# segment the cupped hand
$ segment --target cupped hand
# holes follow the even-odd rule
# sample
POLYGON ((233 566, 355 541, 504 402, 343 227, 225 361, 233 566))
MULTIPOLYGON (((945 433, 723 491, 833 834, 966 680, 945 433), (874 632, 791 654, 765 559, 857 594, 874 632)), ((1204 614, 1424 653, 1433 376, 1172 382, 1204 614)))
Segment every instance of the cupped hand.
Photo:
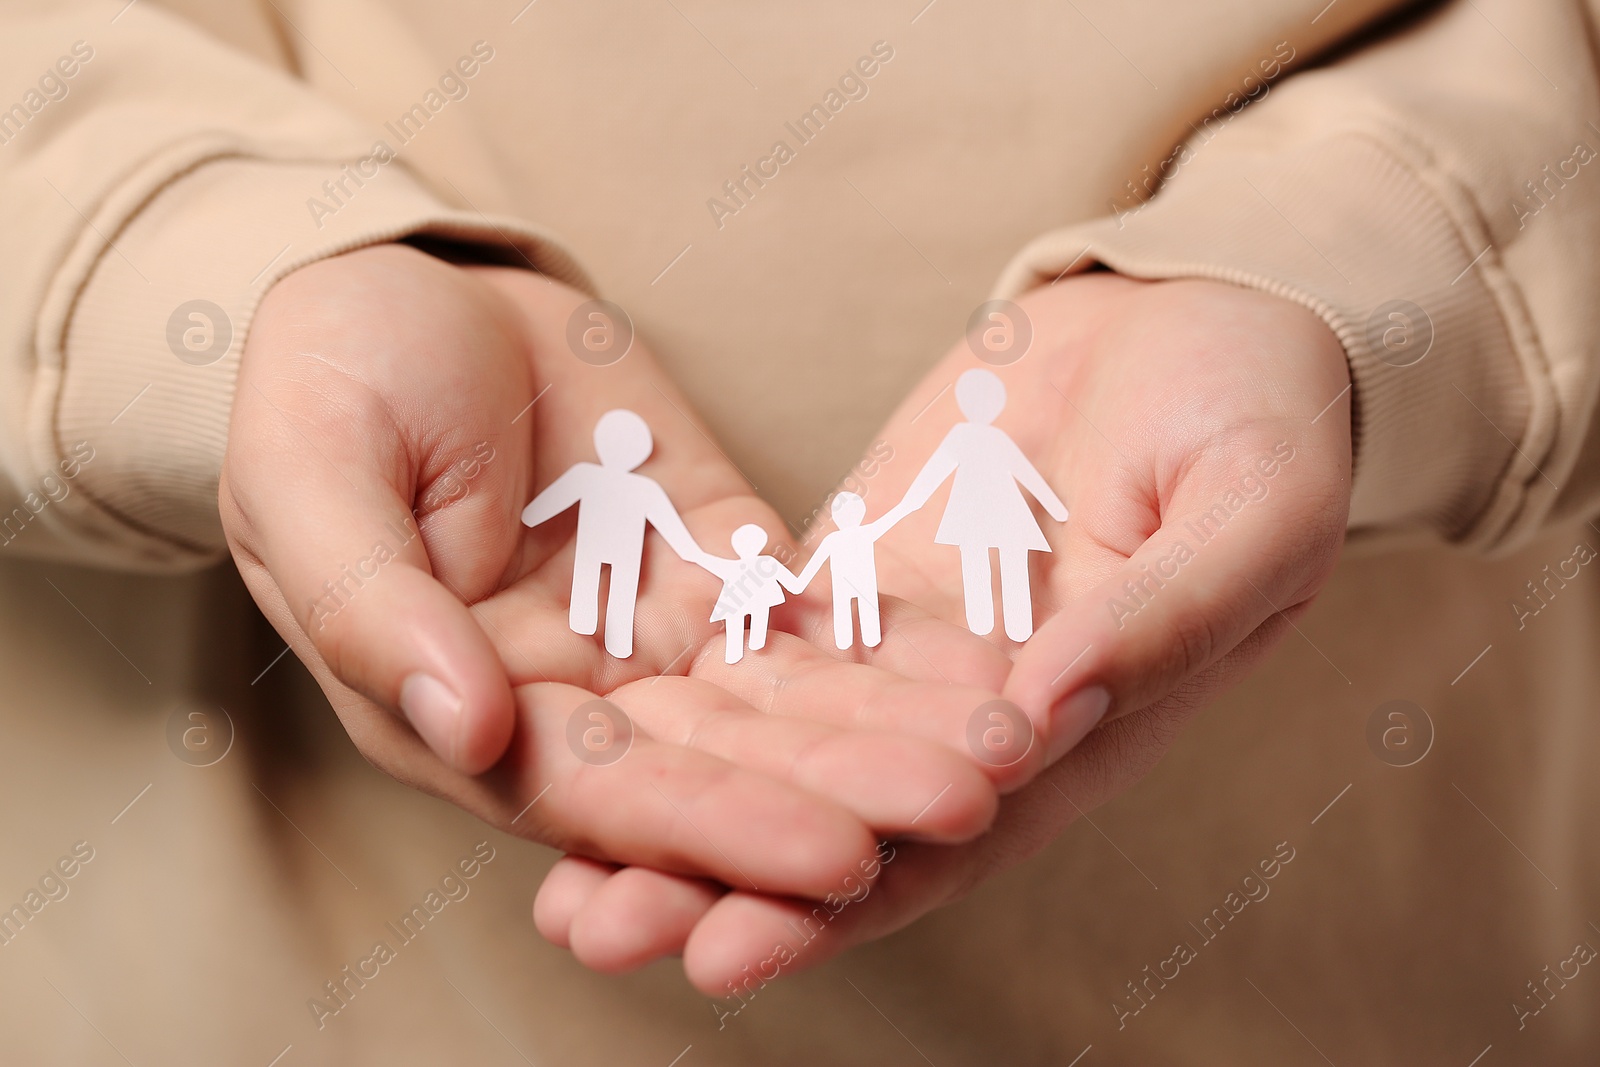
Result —
MULTIPOLYGON (((811 967, 853 944, 890 933, 1039 850, 1078 816, 1143 778, 1192 714, 1251 670, 1309 605, 1336 562, 1348 509, 1351 443, 1348 369, 1340 343, 1317 317, 1282 298, 1208 281, 1148 283, 1094 273, 1061 282, 1019 300, 1034 333, 1027 355, 995 370, 1005 382, 1009 402, 997 420, 1070 508, 1071 520, 1059 526, 1035 508, 1053 551, 1032 556, 1033 602, 1042 625, 1025 645, 990 637, 1015 660, 1003 690, 1044 737, 1050 768, 1004 802, 992 831, 968 845, 902 844, 867 897, 843 912, 784 969, 811 967)), ((746 965, 766 958, 813 906, 738 889, 712 897, 699 887, 658 874, 574 866, 553 869, 537 905, 575 928, 621 927, 654 952, 682 952, 690 979, 707 994, 723 995, 746 965), (657 922, 653 898, 673 922, 657 922)), ((959 553, 934 541, 946 489, 878 543, 881 587, 953 624, 966 617, 959 553)), ((964 340, 904 403, 883 434, 897 454, 870 489, 872 501, 896 502, 959 414, 949 388, 961 372, 982 365, 964 340)))
MULTIPOLYGON (((608 657, 599 638, 568 629, 575 523, 571 512, 528 532, 518 520, 524 504, 574 462, 594 459, 593 428, 600 413, 622 406, 639 412, 655 430, 655 456, 640 469, 663 485, 703 545, 718 546, 741 521, 779 527, 690 415, 640 342, 609 367, 580 360, 569 347, 567 326, 585 297, 531 271, 456 267, 405 246, 378 246, 323 261, 293 273, 270 291, 255 318, 241 367, 220 494, 221 513, 235 559, 257 602, 318 679, 358 748, 379 769, 467 808, 495 826, 580 854, 711 878, 753 890, 821 896, 873 855, 879 835, 910 833, 932 840, 967 840, 988 825, 997 803, 989 780, 939 741, 938 730, 1003 683, 1004 657, 935 619, 909 623, 938 656, 975 661, 989 688, 958 691, 821 650, 784 632, 730 678, 709 616, 718 583, 649 537, 632 656, 608 657), (638 727, 616 760, 590 750, 592 730, 628 730, 617 709, 638 727)), ((797 603, 783 617, 794 630, 807 627, 809 607, 797 603)), ((888 647, 876 659, 890 666, 906 649, 888 647)))

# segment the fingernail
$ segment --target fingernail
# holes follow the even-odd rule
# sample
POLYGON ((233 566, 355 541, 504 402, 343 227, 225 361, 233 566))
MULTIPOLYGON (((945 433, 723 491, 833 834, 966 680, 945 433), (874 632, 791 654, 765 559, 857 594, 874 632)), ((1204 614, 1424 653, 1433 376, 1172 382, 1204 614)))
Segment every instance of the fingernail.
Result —
POLYGON ((450 765, 455 766, 456 748, 463 705, 462 699, 438 679, 425 673, 418 672, 410 675, 403 681, 399 697, 400 708, 424 741, 450 765))
POLYGON ((1047 756, 1048 762, 1053 764, 1081 741, 1102 720, 1110 705, 1110 693, 1102 686, 1093 686, 1077 692, 1057 703, 1051 711, 1047 756))

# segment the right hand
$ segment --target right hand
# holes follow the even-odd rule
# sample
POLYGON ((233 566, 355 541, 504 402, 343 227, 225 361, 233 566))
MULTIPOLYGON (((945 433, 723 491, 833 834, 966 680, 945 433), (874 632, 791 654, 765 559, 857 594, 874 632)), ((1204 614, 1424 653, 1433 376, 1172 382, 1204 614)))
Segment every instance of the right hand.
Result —
MULTIPOLYGON (((1351 432, 1348 367, 1340 340, 1311 312, 1280 297, 1212 281, 1143 282, 1098 272, 1071 278, 1021 298, 1033 325, 1033 349, 1005 370, 1011 399, 999 421, 1050 484, 1071 494, 1072 522, 1044 527, 1056 551, 1033 562, 1034 596, 1045 622, 1024 646, 992 639, 1016 655, 1003 693, 1031 718, 1052 764, 1037 779, 1007 796, 991 831, 958 848, 906 845, 864 902, 852 905, 786 972, 814 966, 849 947, 892 933, 1041 849, 1076 818, 1138 782, 1201 707, 1252 670, 1328 580, 1342 544, 1350 492, 1351 432)), ((576 865, 557 865, 541 890, 536 909, 569 916, 571 928, 630 928, 639 943, 682 956, 691 981, 710 996, 724 993, 807 913, 804 906, 739 889, 710 901, 664 875, 625 871, 603 877, 576 865), (647 924, 652 897, 686 938, 674 939, 647 924)), ((959 553, 937 542, 934 507, 879 544, 878 571, 886 605, 906 597, 954 624, 965 615, 959 553)), ((917 419, 974 360, 964 340, 909 398, 880 436, 913 462, 887 467, 872 487, 876 495, 907 493, 923 458, 934 453, 954 412, 917 419)))
MULTIPOLYGON (((656 454, 647 465, 702 540, 720 544, 743 521, 782 527, 705 435, 640 343, 612 367, 589 366, 566 348, 566 324, 584 296, 530 271, 455 267, 401 245, 352 252, 297 270, 267 293, 253 324, 241 366, 220 492, 221 515, 235 559, 258 604, 315 675, 363 756, 397 778, 457 803, 497 827, 579 854, 786 894, 823 896, 872 856, 877 836, 911 833, 932 841, 968 840, 986 828, 997 806, 992 785, 948 747, 887 728, 960 736, 957 722, 1003 683, 1004 657, 929 619, 919 633, 930 654, 978 663, 985 686, 954 689, 893 669, 904 647, 876 655, 886 668, 866 666, 783 633, 735 675, 727 675, 709 616, 716 583, 649 537, 633 657, 617 661, 566 625, 575 524, 570 513, 528 532, 517 519, 524 504, 575 461, 592 458, 592 427, 605 409, 630 407, 654 427, 656 454), (639 729, 625 759, 597 766, 569 744, 568 723, 602 693, 639 729)), ((810 626, 806 607, 795 606, 791 621, 810 626)))

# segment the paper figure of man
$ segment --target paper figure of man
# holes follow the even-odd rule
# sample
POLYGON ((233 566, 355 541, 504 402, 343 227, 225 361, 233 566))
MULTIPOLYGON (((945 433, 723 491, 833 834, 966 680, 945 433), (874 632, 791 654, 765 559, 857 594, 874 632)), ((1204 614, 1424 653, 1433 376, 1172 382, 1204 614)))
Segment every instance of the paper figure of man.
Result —
POLYGON ((633 472, 651 455, 654 440, 645 421, 631 410, 613 409, 600 417, 593 432, 598 464, 579 461, 527 504, 520 519, 532 528, 578 504, 579 509, 569 622, 573 632, 592 636, 598 629, 599 585, 602 565, 611 567, 604 642, 607 652, 622 660, 632 653, 634 622, 646 526, 652 524, 681 559, 703 565, 707 555, 695 541, 661 486, 650 477, 633 472))
POLYGON ((898 517, 922 507, 942 483, 955 476, 935 542, 959 547, 967 623, 973 633, 986 636, 995 627, 990 550, 998 554, 1005 634, 1015 641, 1027 641, 1033 630, 1028 551, 1052 551, 1021 489, 1027 489, 1057 522, 1068 521, 1068 509, 1006 432, 992 425, 1006 404, 1006 389, 999 376, 985 369, 969 369, 959 377, 954 388, 958 407, 967 420, 952 427, 912 483, 902 501, 889 515, 898 517))
POLYGON ((863 524, 866 507, 862 496, 842 490, 833 497, 830 511, 838 529, 824 537, 798 577, 799 589, 807 587, 825 562, 830 564, 835 644, 841 651, 851 648, 855 637, 855 621, 851 612, 851 602, 856 604, 862 640, 867 647, 876 647, 882 640, 874 544, 900 517, 893 512, 871 523, 863 524))

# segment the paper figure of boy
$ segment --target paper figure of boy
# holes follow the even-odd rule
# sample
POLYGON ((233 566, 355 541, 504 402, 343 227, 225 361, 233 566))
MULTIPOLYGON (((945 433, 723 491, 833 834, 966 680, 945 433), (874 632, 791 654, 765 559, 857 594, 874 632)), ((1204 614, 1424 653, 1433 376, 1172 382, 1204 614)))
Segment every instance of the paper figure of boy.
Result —
POLYGON ((824 537, 798 577, 799 590, 806 588, 825 562, 830 564, 835 644, 841 650, 849 649, 855 641, 855 621, 851 612, 851 602, 856 603, 862 640, 867 647, 875 647, 882 641, 874 543, 895 524, 900 516, 892 512, 871 523, 862 524, 866 509, 863 497, 851 492, 840 491, 832 499, 831 514, 838 529, 824 537))
POLYGON ((652 524, 681 559, 705 566, 708 556, 695 541, 661 486, 650 477, 632 472, 651 455, 654 440, 645 421, 631 410, 615 409, 602 414, 593 432, 598 464, 579 461, 527 504, 520 517, 526 526, 534 527, 578 504, 579 508, 569 623, 573 632, 592 636, 598 628, 599 584, 602 564, 611 567, 604 642, 608 654, 623 660, 632 653, 634 621, 646 527, 652 524))
POLYGON ((994 630, 990 551, 995 549, 999 560, 1002 610, 1006 635, 1016 641, 1027 641, 1033 630, 1028 551, 1052 551, 1021 490, 1026 488, 1058 523, 1068 520, 1067 508, 1007 433, 992 424, 1006 404, 1006 389, 999 376, 985 369, 968 369, 955 384, 956 403, 967 420, 952 427, 908 488, 905 498, 885 518, 902 516, 922 507, 943 482, 955 476, 935 542, 959 547, 968 628, 980 637, 994 630))
POLYGON ((710 618, 712 622, 725 620, 727 637, 725 659, 728 664, 738 663, 743 657, 747 621, 750 650, 761 650, 765 645, 771 608, 784 602, 784 588, 798 595, 802 587, 799 579, 774 557, 762 553, 768 542, 767 532, 756 524, 744 524, 734 531, 730 541, 738 558, 731 560, 708 554, 697 562, 723 580, 724 585, 710 618))

